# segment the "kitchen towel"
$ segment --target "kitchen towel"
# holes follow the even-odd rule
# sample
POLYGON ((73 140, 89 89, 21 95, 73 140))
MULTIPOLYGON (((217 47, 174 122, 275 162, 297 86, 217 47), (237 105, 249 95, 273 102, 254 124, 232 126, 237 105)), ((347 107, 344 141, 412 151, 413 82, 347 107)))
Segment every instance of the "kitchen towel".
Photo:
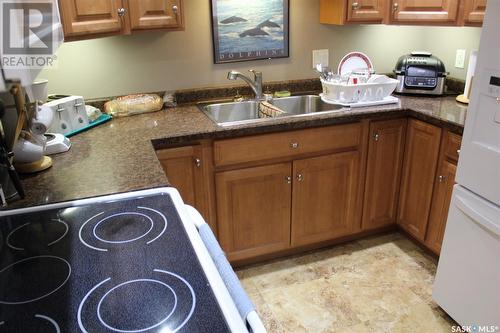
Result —
POLYGON ((255 310, 255 308, 242 286, 237 276, 233 270, 211 229, 209 225, 205 223, 199 229, 199 233, 213 260, 229 292, 235 303, 240 315, 245 321, 250 313, 255 310))

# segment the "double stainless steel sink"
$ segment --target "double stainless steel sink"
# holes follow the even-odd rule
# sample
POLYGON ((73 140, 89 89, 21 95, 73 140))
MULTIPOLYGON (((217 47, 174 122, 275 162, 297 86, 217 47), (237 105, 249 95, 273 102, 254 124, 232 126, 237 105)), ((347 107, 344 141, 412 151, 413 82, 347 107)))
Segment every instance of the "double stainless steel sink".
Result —
MULTIPOLYGON (((265 121, 273 118, 259 118, 259 101, 251 101, 235 102, 212 104, 200 104, 199 107, 208 117, 220 126, 229 126, 247 123, 265 121)), ((296 96, 273 99, 270 103, 287 113, 280 117, 296 117, 308 115, 321 112, 333 112, 341 110, 342 106, 328 104, 323 102, 319 96, 313 95, 305 95, 301 96, 296 96)))

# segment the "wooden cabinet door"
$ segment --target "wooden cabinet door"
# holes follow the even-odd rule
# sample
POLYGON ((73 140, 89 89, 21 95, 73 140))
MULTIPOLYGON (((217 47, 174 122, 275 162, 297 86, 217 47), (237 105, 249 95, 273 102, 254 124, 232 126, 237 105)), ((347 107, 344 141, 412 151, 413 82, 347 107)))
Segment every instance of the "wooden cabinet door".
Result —
POLYGON ((360 171, 360 151, 352 151, 302 160, 294 161, 293 166, 294 181, 292 201, 292 246, 297 246, 310 244, 328 240, 347 235, 360 229, 360 214, 361 208, 359 195, 360 171))
POLYGON ((290 244, 290 223, 292 182, 291 175, 291 163, 273 165, 221 172, 216 175, 217 210, 220 243, 226 252, 229 260, 233 261, 246 259, 275 252, 289 248, 290 244))
POLYGON ((385 21, 387 16, 388 10, 388 0, 348 0, 347 9, 347 22, 354 23, 381 23, 385 21))
POLYGON ((378 228, 396 223, 398 198, 401 180, 401 176, 404 153, 406 126, 407 122, 406 119, 395 119, 397 120, 379 121, 371 123, 367 170, 363 214, 363 230, 378 228))
POLYGON ((179 28, 182 24, 182 17, 181 13, 182 9, 182 4, 181 0, 129 0, 129 4, 131 28, 133 30, 168 28, 179 28))
POLYGON ((409 233, 419 240, 423 242, 424 240, 431 206, 434 181, 436 174, 440 147, 441 129, 435 126, 416 120, 411 119, 408 124, 403 171, 398 217, 398 224, 409 233))
POLYGON ((71 37, 89 35, 121 33, 125 26, 124 21, 124 16, 120 16, 119 11, 124 8, 121 0, 61 0, 59 3, 65 37, 71 37))
POLYGON ((426 24, 430 24, 434 23, 441 24, 456 24, 458 16, 459 0, 392 0, 391 17, 391 21, 395 23, 426 24))
POLYGON ((196 208, 210 225, 214 232, 217 233, 217 227, 215 221, 215 208, 212 207, 213 189, 213 174, 211 168, 211 147, 204 147, 200 145, 166 149, 157 151, 158 158, 167 176, 169 183, 179 191, 184 202, 196 208))
POLYGON ((484 18, 486 8, 487 0, 464 0, 464 25, 482 25, 484 18))
POLYGON ((444 160, 441 164, 437 174, 434 190, 431 213, 430 212, 429 223, 425 243, 432 251, 439 255, 443 239, 450 205, 452 197, 453 188, 455 184, 456 165, 448 161, 444 160))

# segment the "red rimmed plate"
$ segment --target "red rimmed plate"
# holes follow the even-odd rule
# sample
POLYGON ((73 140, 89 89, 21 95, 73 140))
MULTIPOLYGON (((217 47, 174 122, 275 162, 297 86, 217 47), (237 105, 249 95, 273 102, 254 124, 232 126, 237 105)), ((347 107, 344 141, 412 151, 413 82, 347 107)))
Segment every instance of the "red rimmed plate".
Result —
POLYGON ((365 54, 361 52, 351 52, 344 56, 340 62, 338 69, 338 73, 341 75, 345 75, 350 73, 355 70, 361 70, 365 69, 369 70, 373 70, 373 65, 369 57, 365 54))

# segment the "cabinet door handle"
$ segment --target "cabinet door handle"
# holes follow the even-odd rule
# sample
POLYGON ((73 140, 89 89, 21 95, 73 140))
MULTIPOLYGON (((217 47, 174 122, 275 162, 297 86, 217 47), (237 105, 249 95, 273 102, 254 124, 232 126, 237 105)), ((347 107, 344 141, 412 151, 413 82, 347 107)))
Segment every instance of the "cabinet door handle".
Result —
POLYGON ((299 182, 302 182, 304 180, 304 176, 302 174, 298 174, 297 177, 296 177, 299 182))
POLYGON ((374 134, 374 136, 373 136, 375 141, 379 141, 380 137, 381 136, 377 133, 378 134, 374 134))
POLYGON ((286 176, 285 179, 288 184, 291 184, 292 182, 292 177, 290 176, 286 176))
POLYGON ((126 9, 124 8, 119 8, 118 11, 117 10, 119 16, 122 17, 125 15, 126 11, 126 9))
POLYGON ((199 167, 197 168, 201 167, 202 162, 201 159, 197 158, 194 159, 194 160, 196 167, 199 167))
POLYGON ((446 181, 446 177, 442 175, 441 174, 438 178, 439 183, 442 183, 446 181))
POLYGON ((357 10, 359 7, 359 3, 357 2, 353 2, 352 4, 352 8, 353 10, 357 10))
POLYGON ((461 151, 461 149, 458 149, 457 152, 458 155, 460 155, 461 151))
POLYGON ((177 5, 174 5, 172 8, 174 14, 177 14, 179 9, 177 5))
POLYGON ((298 149, 299 145, 299 144, 298 142, 294 142, 290 144, 290 147, 293 149, 298 149))
POLYGON ((398 3, 394 3, 393 6, 393 11, 396 12, 399 8, 399 4, 398 3))

